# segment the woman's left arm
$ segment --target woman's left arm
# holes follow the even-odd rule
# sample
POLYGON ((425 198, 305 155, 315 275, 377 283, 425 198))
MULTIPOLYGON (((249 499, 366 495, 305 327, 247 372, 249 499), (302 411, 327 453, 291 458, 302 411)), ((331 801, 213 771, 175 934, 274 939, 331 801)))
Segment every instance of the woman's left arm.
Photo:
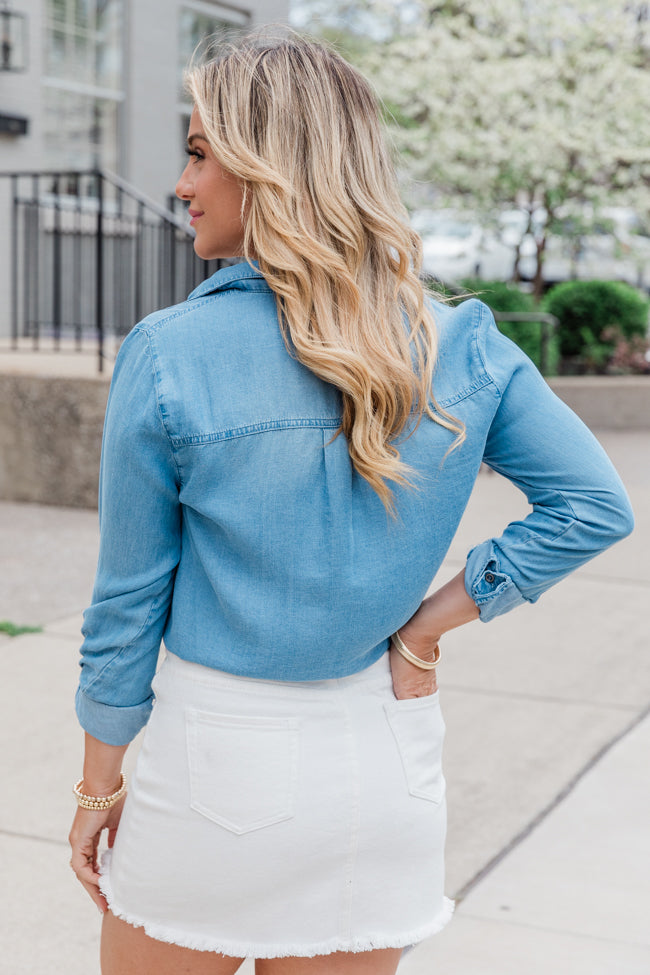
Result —
MULTIPOLYGON (((486 371, 492 376, 496 407, 488 433, 483 458, 488 466, 505 476, 524 492, 533 508, 524 519, 507 524, 501 536, 483 541, 471 550, 464 570, 426 600, 399 632, 408 649, 425 660, 431 660, 436 643, 446 631, 477 618, 485 622, 525 602, 534 602, 545 590, 633 530, 633 517, 626 491, 604 450, 578 417, 552 391, 530 360, 498 330, 486 306, 479 306, 481 318, 478 339, 486 371)), ((403 659, 393 647, 390 654, 396 697, 423 696, 435 690, 435 671, 424 671, 403 659)))
POLYGON ((525 518, 508 524, 500 537, 489 539, 474 547, 468 555, 465 578, 466 590, 479 608, 481 621, 486 622, 524 602, 533 602, 551 586, 631 532, 634 520, 629 500, 620 479, 606 453, 584 423, 553 392, 530 360, 497 329, 487 308, 488 327, 481 331, 486 366, 492 376, 499 401, 488 432, 483 459, 487 465, 507 478, 524 493, 533 508, 525 518))

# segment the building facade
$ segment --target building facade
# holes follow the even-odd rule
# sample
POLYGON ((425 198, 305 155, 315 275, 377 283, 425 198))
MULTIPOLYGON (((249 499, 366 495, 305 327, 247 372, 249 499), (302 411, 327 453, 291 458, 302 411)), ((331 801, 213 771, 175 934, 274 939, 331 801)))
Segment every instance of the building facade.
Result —
POLYGON ((251 0, 224 4, 207 0, 11 0, 8 12, 21 15, 22 25, 15 39, 13 56, 25 70, 0 70, 0 117, 25 120, 27 133, 7 131, 0 123, 0 171, 19 169, 86 169, 99 165, 116 173, 161 204, 174 187, 182 157, 183 132, 190 109, 182 90, 182 71, 201 37, 225 28, 245 29, 263 23, 287 23, 289 0, 251 0))
MULTIPOLYGON (((184 162, 183 145, 191 107, 182 89, 182 71, 201 37, 226 29, 243 30, 265 23, 287 23, 289 14, 289 0, 246 0, 222 3, 205 0, 12 0, 0 2, 0 173, 104 168, 118 175, 155 203, 166 206, 184 162)), ((10 182, 0 178, 0 295, 8 296, 10 182)), ((0 336, 8 334, 7 301, 0 301, 0 336)))

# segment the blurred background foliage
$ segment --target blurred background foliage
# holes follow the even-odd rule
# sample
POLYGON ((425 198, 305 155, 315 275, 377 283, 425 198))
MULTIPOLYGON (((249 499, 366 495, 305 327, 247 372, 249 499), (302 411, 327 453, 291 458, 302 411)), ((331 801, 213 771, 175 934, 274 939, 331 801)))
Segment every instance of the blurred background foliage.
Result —
MULTIPOLYGON (((332 43, 371 80, 384 105, 387 125, 395 144, 404 203, 411 212, 453 210, 483 228, 477 256, 507 244, 511 254, 510 267, 495 281, 466 280, 490 261, 472 257, 473 265, 452 278, 437 252, 426 272, 455 286, 465 283, 498 311, 549 310, 560 319, 556 344, 557 368, 566 371, 648 371, 647 301, 632 288, 650 289, 650 3, 639 0, 543 0, 307 0, 293 0, 293 24, 332 43), (614 281, 570 281, 595 277, 614 281)), ((535 358, 535 324, 529 322, 499 325, 535 358)))
POLYGON ((649 364, 642 355, 639 362, 638 352, 646 350, 648 344, 644 342, 647 330, 649 303, 637 290, 622 282, 602 281, 567 281, 550 290, 544 301, 545 309, 558 318, 558 347, 564 372, 647 372, 649 364))

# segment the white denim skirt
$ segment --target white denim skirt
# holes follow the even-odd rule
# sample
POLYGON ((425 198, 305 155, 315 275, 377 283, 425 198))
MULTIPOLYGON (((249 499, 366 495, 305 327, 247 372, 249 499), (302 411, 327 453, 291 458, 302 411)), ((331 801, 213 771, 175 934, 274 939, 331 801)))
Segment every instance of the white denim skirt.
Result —
POLYGON ((102 886, 112 912, 159 940, 238 957, 268 958, 404 947, 438 932, 451 916, 453 904, 444 897, 445 784, 441 764, 444 725, 438 696, 398 701, 393 694, 387 654, 367 670, 346 678, 296 683, 241 678, 185 661, 169 653, 153 683, 156 701, 146 732, 113 849, 103 857, 102 886))

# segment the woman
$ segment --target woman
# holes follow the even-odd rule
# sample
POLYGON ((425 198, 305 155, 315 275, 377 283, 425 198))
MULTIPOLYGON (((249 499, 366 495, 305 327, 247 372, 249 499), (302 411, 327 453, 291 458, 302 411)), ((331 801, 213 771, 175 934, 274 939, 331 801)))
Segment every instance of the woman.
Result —
POLYGON ((435 681, 438 643, 446 631, 479 617, 485 622, 521 603, 535 600, 546 588, 631 530, 631 512, 618 476, 588 430, 551 392, 529 361, 498 332, 488 310, 471 300, 456 309, 425 301, 418 278, 419 238, 407 226, 368 84, 338 56, 314 43, 251 38, 192 72, 188 84, 195 104, 188 133, 188 163, 176 193, 189 204, 197 252, 203 258, 243 255, 246 259, 203 282, 184 304, 155 313, 131 331, 118 355, 105 424, 100 493, 101 547, 93 601, 85 619, 77 713, 87 733, 80 805, 71 831, 72 868, 103 914, 102 969, 105 975, 233 974, 246 956, 255 958, 258 975, 395 973, 403 947, 436 932, 449 920, 451 905, 443 896, 444 782, 440 756, 444 731, 435 681), (425 599, 431 581, 448 549, 483 460, 522 488, 533 506, 530 515, 505 527, 502 537, 477 543, 463 572, 425 599), (150 717, 153 679, 162 637, 168 654, 154 680, 155 703, 126 803, 120 769, 127 745, 150 717), (103 828, 112 848, 100 875, 96 849, 103 828))

